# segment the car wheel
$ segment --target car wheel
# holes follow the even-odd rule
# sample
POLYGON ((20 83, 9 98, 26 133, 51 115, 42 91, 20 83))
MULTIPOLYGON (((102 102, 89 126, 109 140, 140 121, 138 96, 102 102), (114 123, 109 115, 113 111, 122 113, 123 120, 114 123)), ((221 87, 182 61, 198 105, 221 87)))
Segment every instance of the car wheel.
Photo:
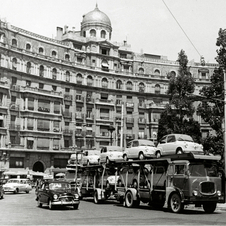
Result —
POLYGON ((109 164, 110 162, 109 158, 107 156, 106 160, 106 164, 109 164))
POLYGON ((80 204, 74 204, 73 207, 76 211, 77 210, 79 205, 80 204))
POLYGON ((140 160, 144 160, 145 158, 144 154, 142 153, 144 152, 140 152, 138 158, 140 160))
POLYGON ((217 204, 216 203, 208 202, 210 203, 205 203, 203 204, 203 208, 206 213, 213 213, 215 211, 217 204))
POLYGON ((26 193, 29 193, 29 190, 26 190, 26 193))
POLYGON ((131 208, 134 206, 134 199, 133 195, 131 191, 128 191, 125 196, 125 203, 126 207, 131 208))
POLYGON ((50 210, 54 210, 53 209, 52 201, 50 199, 48 205, 50 210))
POLYGON ((161 156, 161 155, 160 151, 157 151, 156 154, 156 158, 160 158, 161 156))
POLYGON ((172 212, 177 213, 181 212, 183 210, 184 206, 182 202, 181 203, 181 199, 179 195, 180 194, 174 193, 170 198, 170 210, 171 208, 172 212))
POLYGON ((38 202, 37 200, 38 204, 38 207, 42 207, 42 204, 38 198, 38 202))
POLYGON ((176 152, 176 154, 183 154, 183 150, 180 148, 178 148, 176 152))
POLYGON ((4 195, 3 190, 0 198, 3 199, 4 197, 4 195))
POLYGON ((128 158, 126 154, 124 154, 123 157, 124 161, 128 161, 128 158))
POLYGON ((15 194, 19 193, 19 189, 17 187, 14 192, 15 194))

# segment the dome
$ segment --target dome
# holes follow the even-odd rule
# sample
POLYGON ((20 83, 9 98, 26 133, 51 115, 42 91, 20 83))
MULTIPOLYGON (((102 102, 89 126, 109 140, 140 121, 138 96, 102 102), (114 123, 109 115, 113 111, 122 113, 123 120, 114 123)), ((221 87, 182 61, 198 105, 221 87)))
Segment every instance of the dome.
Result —
POLYGON ((99 10, 97 5, 96 4, 96 8, 92 11, 88 13, 83 16, 82 27, 86 26, 87 25, 99 25, 106 26, 111 29, 111 22, 109 18, 106 14, 99 10))

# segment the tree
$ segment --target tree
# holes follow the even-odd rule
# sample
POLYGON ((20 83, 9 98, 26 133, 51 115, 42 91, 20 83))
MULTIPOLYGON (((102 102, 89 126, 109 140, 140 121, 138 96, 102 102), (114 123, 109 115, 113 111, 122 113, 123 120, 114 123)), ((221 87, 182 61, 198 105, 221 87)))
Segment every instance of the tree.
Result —
POLYGON ((195 82, 189 70, 190 68, 186 65, 188 64, 188 60, 187 56, 183 50, 181 50, 178 55, 179 68, 177 76, 170 76, 168 88, 169 101, 161 115, 159 122, 158 135, 158 140, 164 135, 171 133, 181 133, 191 135, 195 141, 200 141, 201 137, 200 127, 199 123, 193 120, 193 115, 195 111, 193 104, 194 100, 190 97, 193 93, 195 89, 195 82), (195 131, 193 130, 195 127, 195 131))
POLYGON ((216 135, 212 136, 208 136, 204 141, 204 146, 208 152, 216 154, 221 154, 223 157, 224 149, 223 134, 223 130, 222 126, 224 122, 224 70, 226 70, 226 30, 220 29, 218 34, 219 36, 217 39, 216 45, 220 47, 217 51, 218 55, 215 60, 218 62, 219 66, 215 68, 214 72, 210 79, 211 83, 209 86, 204 86, 200 91, 200 95, 204 97, 201 99, 201 103, 198 105, 197 112, 201 116, 203 120, 209 124, 216 133, 216 135))

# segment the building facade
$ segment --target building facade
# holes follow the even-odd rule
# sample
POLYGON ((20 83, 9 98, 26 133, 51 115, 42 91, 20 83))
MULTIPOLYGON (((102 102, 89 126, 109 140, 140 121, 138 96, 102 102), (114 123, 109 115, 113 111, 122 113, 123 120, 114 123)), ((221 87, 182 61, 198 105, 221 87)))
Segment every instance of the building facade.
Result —
MULTIPOLYGON (((0 153, 1 157, 0 166, 2 171, 9 168, 26 168, 36 171, 43 172, 49 168, 61 168, 65 167, 70 156, 78 148, 99 148, 105 145, 125 143, 134 138, 154 139, 157 132, 160 114, 168 100, 167 92, 169 76, 177 76, 178 62, 168 60, 167 57, 145 53, 136 53, 132 51, 131 47, 126 41, 119 43, 111 41, 112 31, 111 22, 107 15, 99 10, 97 6, 94 10, 84 15, 82 19, 80 31, 69 30, 67 26, 63 28, 57 27, 56 39, 48 38, 14 26, 4 21, 0 21, 0 153)), ((196 95, 204 85, 208 85, 210 76, 217 64, 207 64, 203 66, 199 63, 189 62, 191 74, 196 80, 196 95)), ((209 132, 209 128, 199 117, 195 116, 201 124, 203 134, 209 132)))

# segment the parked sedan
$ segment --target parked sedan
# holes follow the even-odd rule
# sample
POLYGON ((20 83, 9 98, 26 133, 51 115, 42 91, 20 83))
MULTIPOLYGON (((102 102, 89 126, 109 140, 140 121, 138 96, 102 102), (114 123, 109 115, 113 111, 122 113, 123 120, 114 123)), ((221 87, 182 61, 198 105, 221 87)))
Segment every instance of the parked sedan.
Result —
POLYGON ((38 202, 38 206, 40 207, 44 204, 48 205, 50 210, 57 206, 71 206, 75 208, 73 209, 78 209, 79 203, 79 195, 77 189, 72 188, 70 183, 66 181, 62 181, 56 180, 54 181, 48 181, 42 184, 42 187, 38 190, 36 200, 38 202))
POLYGON ((123 160, 123 148, 118 146, 106 146, 101 148, 100 157, 100 161, 98 162, 103 163, 108 163, 123 160))
POLYGON ((99 163, 100 153, 100 151, 98 150, 85 150, 83 153, 81 162, 83 166, 84 165, 94 165, 99 163))
POLYGON ((128 143, 123 155, 123 159, 125 160, 132 159, 139 159, 141 160, 147 158, 153 158, 156 156, 156 152, 157 150, 153 142, 153 141, 142 139, 136 139, 129 142, 128 143))
POLYGON ((178 154, 186 153, 191 152, 199 154, 203 154, 203 147, 201 144, 195 143, 191 136, 184 134, 168 134, 161 138, 158 145, 157 146, 157 152, 156 154, 157 158, 158 158, 165 155, 178 154))
POLYGON ((14 178, 16 179, 9 179, 6 184, 3 185, 4 192, 12 192, 16 193, 23 192, 29 193, 32 189, 32 187, 29 180, 27 179, 18 179, 14 178))

